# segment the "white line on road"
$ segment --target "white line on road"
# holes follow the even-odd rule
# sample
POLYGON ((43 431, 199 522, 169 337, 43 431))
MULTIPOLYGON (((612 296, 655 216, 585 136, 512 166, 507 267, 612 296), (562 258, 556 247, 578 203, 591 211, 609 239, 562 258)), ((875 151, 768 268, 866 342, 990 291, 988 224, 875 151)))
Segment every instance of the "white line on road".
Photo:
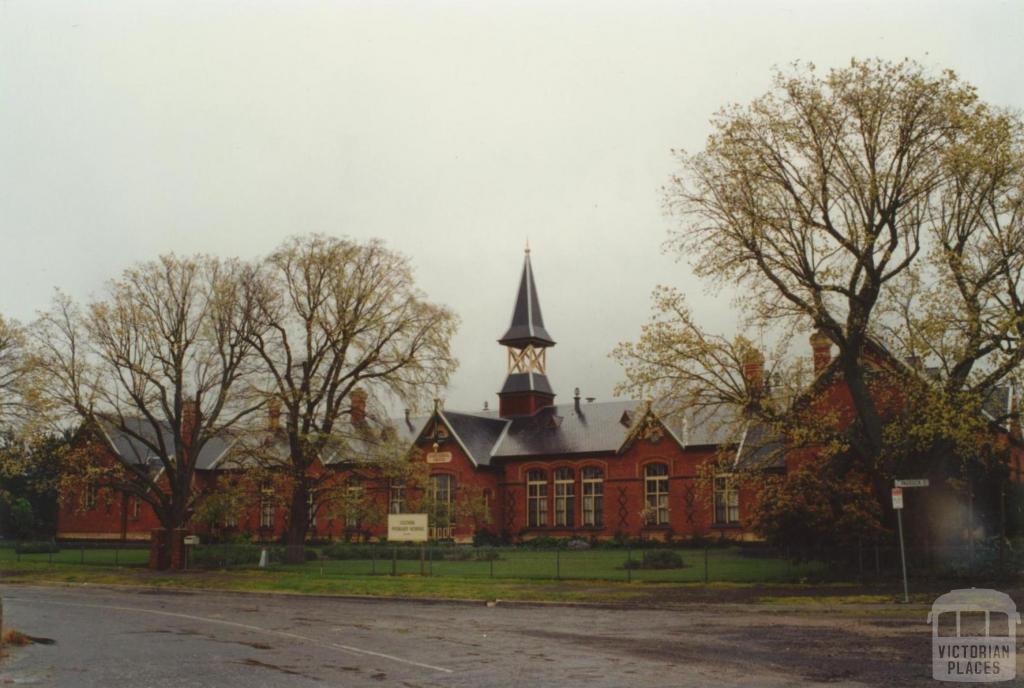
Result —
MULTIPOLYGON (((275 630, 238 622, 159 610, 122 606, 64 602, 49 600, 32 600, 31 604, 40 603, 59 606, 112 610, 152 614, 214 624, 218 624, 307 642, 326 647, 363 655, 376 657, 404 664, 446 673, 453 673, 454 670, 398 657, 388 654, 308 637, 285 631, 275 630)), ((8 602, 19 602, 18 598, 9 598, 8 602)))

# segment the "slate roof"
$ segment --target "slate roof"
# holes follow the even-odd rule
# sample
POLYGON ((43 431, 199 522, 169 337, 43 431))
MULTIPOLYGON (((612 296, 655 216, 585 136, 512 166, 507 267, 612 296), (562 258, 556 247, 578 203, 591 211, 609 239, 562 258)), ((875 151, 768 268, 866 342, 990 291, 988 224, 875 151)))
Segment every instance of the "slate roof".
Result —
MULTIPOLYGON (((126 464, 146 464, 162 466, 157 457, 144 442, 112 424, 103 422, 102 428, 114 453, 126 464)), ((227 434, 209 437, 196 460, 195 470, 209 470, 214 468, 234 442, 227 434)), ((153 442, 157 441, 153 426, 145 419, 130 418, 125 420, 124 426, 133 433, 146 438, 153 442)), ((169 455, 175 452, 173 433, 168 425, 161 423, 159 428, 169 455)))
MULTIPOLYGON (((636 400, 582 403, 578 414, 574 402, 542 408, 533 415, 508 418, 499 417, 496 411, 469 413, 442 410, 437 413, 450 429, 453 437, 477 466, 489 466, 497 459, 603 453, 614 453, 621 449, 644 412, 644 403, 636 400)), ((735 413, 725 408, 709 407, 688 412, 682 421, 674 423, 659 418, 681 446, 737 445, 740 436, 736 434, 735 413)), ((411 442, 417 440, 432 416, 393 420, 404 438, 411 442)))
POLYGON ((632 420, 642 404, 637 401, 618 401, 612 402, 581 404, 578 414, 574 404, 561 404, 543 408, 533 415, 510 419, 508 430, 494 454, 495 458, 522 456, 560 455, 617 451, 624 443, 632 424, 620 422, 624 412, 628 411, 632 420))
POLYGON ((784 469, 786 465, 785 443, 767 426, 758 422, 751 422, 746 427, 743 436, 737 449, 734 466, 738 469, 784 469))
POLYGON ((551 395, 554 396, 554 392, 546 375, 539 373, 528 372, 526 373, 510 373, 507 377, 505 382, 499 394, 533 391, 551 395))
POLYGON ((544 326, 538 297, 530 260, 529 250, 527 249, 520 283, 510 325, 505 334, 498 340, 500 344, 520 348, 530 345, 545 347, 554 346, 555 342, 544 326))

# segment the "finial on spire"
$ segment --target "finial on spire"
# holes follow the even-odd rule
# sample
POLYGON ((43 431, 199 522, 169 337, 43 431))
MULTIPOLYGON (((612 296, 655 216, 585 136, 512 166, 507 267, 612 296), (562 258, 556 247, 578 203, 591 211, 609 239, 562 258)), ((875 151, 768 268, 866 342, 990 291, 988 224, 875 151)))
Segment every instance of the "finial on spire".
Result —
POLYGON ((525 250, 525 254, 529 256, 530 252, 529 240, 527 237, 526 241, 525 250))

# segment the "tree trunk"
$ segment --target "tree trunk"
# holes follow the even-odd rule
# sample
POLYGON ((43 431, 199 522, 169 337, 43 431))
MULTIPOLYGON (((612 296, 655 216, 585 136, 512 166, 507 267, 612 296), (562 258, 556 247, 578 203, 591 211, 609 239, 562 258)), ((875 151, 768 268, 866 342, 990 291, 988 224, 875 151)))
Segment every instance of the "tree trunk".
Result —
POLYGON ((290 563, 303 563, 305 559, 305 541, 308 525, 308 487, 304 479, 296 480, 292 493, 289 521, 286 533, 286 543, 285 562, 290 563))

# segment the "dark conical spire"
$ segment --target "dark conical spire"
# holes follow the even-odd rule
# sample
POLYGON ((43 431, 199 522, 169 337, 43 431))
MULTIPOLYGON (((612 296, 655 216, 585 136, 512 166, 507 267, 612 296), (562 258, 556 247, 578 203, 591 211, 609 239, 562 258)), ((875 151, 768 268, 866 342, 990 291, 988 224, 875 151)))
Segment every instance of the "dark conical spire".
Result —
POLYGON ((510 326, 502 338, 498 340, 500 344, 523 349, 528 345, 536 347, 547 347, 554 346, 555 342, 544 327, 540 306, 530 260, 530 251, 527 247, 519 288, 510 326))

